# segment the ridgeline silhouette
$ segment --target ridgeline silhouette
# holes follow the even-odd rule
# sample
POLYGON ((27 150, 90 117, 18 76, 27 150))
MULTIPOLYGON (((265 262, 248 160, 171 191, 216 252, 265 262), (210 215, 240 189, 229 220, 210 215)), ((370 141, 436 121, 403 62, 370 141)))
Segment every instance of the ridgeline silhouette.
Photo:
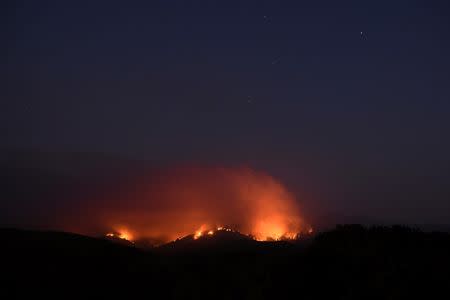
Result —
POLYGON ((444 299, 450 296, 450 237, 448 233, 432 232, 428 233, 402 226, 366 228, 360 225, 339 225, 334 230, 317 234, 314 238, 285 242, 259 242, 236 232, 226 232, 196 240, 189 236, 155 248, 144 250, 134 245, 112 240, 92 238, 69 233, 0 229, 3 242, 1 250, 4 261, 3 265, 5 292, 12 297, 42 296, 60 298, 78 298, 95 295, 103 299, 129 297, 168 299, 283 299, 289 298, 314 299, 428 299, 438 297, 444 299))

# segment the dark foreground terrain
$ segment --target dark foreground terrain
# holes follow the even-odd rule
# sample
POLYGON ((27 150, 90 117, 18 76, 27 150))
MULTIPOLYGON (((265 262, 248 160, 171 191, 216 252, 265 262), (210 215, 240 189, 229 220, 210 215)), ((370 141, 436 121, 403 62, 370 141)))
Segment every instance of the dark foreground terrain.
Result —
POLYGON ((346 225, 329 232, 318 234, 314 238, 293 243, 281 242, 257 242, 241 238, 200 240, 194 241, 183 240, 150 250, 144 250, 102 239, 97 239, 68 233, 27 231, 8 229, 1 229, 1 299, 22 298, 26 299, 67 298, 85 299, 89 298, 106 299, 114 298, 131 299, 366 299, 450 299, 450 236, 446 233, 426 233, 403 227, 381 227, 368 229, 358 225, 346 225))

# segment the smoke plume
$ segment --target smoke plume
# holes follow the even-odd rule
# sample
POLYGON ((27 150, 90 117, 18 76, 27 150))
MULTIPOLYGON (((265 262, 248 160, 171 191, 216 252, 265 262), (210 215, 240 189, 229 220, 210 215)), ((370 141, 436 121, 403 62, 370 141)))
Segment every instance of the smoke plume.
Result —
POLYGON ((72 210, 72 216, 77 216, 79 222, 74 222, 74 218, 65 217, 68 229, 90 234, 110 231, 122 233, 133 239, 151 238, 162 241, 169 241, 194 232, 200 228, 214 228, 225 226, 253 236, 258 240, 275 239, 293 236, 304 229, 298 206, 292 194, 279 182, 267 174, 246 168, 198 167, 169 168, 134 178, 130 178, 125 182, 119 182, 109 187, 107 192, 99 193, 84 202, 83 208, 72 210))

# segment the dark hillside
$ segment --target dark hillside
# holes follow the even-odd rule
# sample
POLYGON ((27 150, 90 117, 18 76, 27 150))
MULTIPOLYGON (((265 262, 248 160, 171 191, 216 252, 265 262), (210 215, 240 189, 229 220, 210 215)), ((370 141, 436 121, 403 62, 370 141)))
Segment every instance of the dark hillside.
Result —
POLYGON ((417 230, 399 226, 366 228, 359 225, 338 226, 335 230, 319 234, 312 241, 292 243, 288 242, 258 242, 236 232, 225 232, 221 235, 195 239, 190 236, 151 250, 144 250, 103 239, 98 239, 60 232, 42 232, 5 229, 1 230, 2 244, 3 271, 6 276, 6 293, 23 298, 28 295, 62 298, 78 298, 96 294, 101 298, 137 297, 164 299, 286 299, 294 296, 304 299, 423 299, 439 297, 443 299, 450 295, 450 236, 445 233, 424 233, 417 230))

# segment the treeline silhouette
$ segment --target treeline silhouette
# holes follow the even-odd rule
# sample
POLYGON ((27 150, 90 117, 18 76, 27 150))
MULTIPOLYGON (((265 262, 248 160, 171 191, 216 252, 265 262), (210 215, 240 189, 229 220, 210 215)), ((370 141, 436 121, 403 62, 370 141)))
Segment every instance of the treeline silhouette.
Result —
POLYGON ((102 239, 98 239, 67 233, 0 229, 2 243, 1 250, 3 280, 2 299, 21 298, 89 298, 96 297, 100 299, 120 298, 129 299, 296 299, 450 299, 450 237, 449 233, 423 232, 417 229, 400 226, 367 228, 360 225, 338 225, 334 230, 318 234, 311 239, 300 239, 295 242, 251 242, 241 239, 205 243, 197 249, 191 244, 185 249, 186 243, 173 243, 169 246, 148 250, 123 245, 102 239))

